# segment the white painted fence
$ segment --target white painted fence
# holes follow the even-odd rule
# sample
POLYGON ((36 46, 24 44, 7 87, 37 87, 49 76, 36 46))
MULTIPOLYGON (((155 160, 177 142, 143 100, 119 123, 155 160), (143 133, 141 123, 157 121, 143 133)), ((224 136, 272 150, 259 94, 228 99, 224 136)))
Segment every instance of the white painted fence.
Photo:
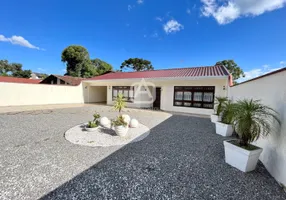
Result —
POLYGON ((257 145, 263 148, 263 152, 260 157, 260 159, 264 164, 273 177, 279 182, 286 185, 286 70, 284 70, 274 74, 270 75, 248 82, 235 86, 231 87, 229 94, 230 99, 236 100, 246 98, 261 99, 262 103, 267 105, 279 112, 281 121, 282 121, 281 131, 275 134, 272 134, 266 138, 257 140, 256 146, 257 145))
POLYGON ((82 83, 78 86, 51 85, 39 84, 26 84, 12 83, 8 83, 0 82, 0 106, 9 106, 30 105, 34 105, 57 104, 83 103, 84 103, 83 90, 82 83))

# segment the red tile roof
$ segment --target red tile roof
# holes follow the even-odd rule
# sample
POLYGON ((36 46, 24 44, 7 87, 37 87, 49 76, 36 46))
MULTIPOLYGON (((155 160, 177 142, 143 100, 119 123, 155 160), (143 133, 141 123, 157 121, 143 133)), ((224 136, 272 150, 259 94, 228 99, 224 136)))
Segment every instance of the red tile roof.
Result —
POLYGON ((38 79, 32 79, 22 78, 10 77, 4 76, 0 76, 0 82, 16 83, 24 83, 33 84, 37 84, 42 80, 38 79))
POLYGON ((158 70, 145 71, 135 72, 120 72, 110 73, 95 77, 87 79, 85 80, 99 80, 118 79, 123 79, 144 78, 175 78, 182 77, 180 78, 187 77, 213 77, 224 76, 228 76, 230 75, 226 68, 222 66, 207 66, 205 67, 181 68, 166 69, 158 70))
POLYGON ((76 86, 80 84, 83 79, 84 81, 84 78, 77 77, 67 76, 54 75, 54 76, 59 78, 60 79, 61 79, 66 82, 73 86, 76 86))

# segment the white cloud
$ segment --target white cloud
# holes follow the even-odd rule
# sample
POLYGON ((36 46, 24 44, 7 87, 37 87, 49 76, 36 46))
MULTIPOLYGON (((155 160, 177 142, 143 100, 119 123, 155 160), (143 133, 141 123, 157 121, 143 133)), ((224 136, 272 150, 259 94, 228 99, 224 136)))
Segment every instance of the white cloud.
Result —
POLYGON ((155 20, 159 21, 163 21, 163 18, 161 17, 156 17, 155 20))
POLYGON ((163 26, 164 31, 168 34, 170 33, 174 33, 182 30, 183 28, 184 30, 184 26, 177 21, 175 20, 170 20, 165 24, 163 26))
POLYGON ((144 2, 144 0, 137 0, 138 5, 139 4, 143 4, 144 2))
POLYGON ((230 23, 239 17, 256 16, 260 15, 266 12, 272 11, 283 7, 285 5, 286 1, 286 0, 200 0, 203 4, 202 8, 201 6, 201 11, 203 16, 210 17, 210 16, 214 17, 219 24, 225 24, 230 23))
POLYGON ((186 10, 187 14, 191 15, 189 14, 191 14, 191 10, 189 8, 186 10))
POLYGON ((286 61, 280 61, 280 66, 283 67, 281 68, 286 67, 286 61))
POLYGON ((43 49, 42 49, 38 47, 33 45, 27 40, 21 36, 15 36, 15 35, 9 38, 7 38, 3 35, 0 35, 0 41, 5 42, 10 42, 11 44, 23 46, 29 48, 40 50, 45 50, 43 49))
POLYGON ((255 78, 259 76, 261 76, 268 73, 281 69, 282 67, 271 68, 269 65, 264 65, 260 68, 252 69, 252 70, 244 72, 245 73, 245 77, 241 77, 241 78, 237 80, 238 83, 242 82, 255 78))

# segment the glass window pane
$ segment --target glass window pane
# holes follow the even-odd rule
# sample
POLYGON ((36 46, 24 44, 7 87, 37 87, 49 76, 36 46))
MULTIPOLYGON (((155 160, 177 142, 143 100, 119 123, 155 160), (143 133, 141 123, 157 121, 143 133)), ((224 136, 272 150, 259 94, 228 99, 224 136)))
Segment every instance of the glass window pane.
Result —
POLYGON ((128 98, 128 90, 124 90, 123 92, 124 98, 128 98))
POLYGON ((191 103, 186 102, 185 101, 184 106, 190 107, 191 105, 191 103))
POLYGON ((175 105, 179 106, 182 105, 182 102, 175 102, 175 105))
POLYGON ((183 92, 175 92, 175 100, 183 100, 183 92))
POLYGON ((118 90, 117 92, 117 90, 113 90, 113 97, 117 97, 118 90))
POLYGON ((192 97, 192 92, 185 91, 184 94, 184 100, 186 100, 191 101, 192 97))
POLYGON ((213 104, 208 104, 204 103, 203 106, 205 108, 213 108, 213 104))
POLYGON ((211 92, 205 92, 204 94, 203 101, 206 102, 213 102, 213 93, 211 92))
POLYGON ((193 107, 201 107, 202 104, 200 103, 195 103, 194 102, 193 107))
POLYGON ((202 92, 194 92, 194 97, 193 101, 202 101, 202 92))

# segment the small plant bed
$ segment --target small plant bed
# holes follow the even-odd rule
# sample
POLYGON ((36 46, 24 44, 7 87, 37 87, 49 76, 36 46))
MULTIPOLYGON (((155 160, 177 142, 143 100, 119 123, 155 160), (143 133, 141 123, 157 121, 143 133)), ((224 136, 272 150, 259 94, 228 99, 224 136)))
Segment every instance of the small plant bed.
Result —
POLYGON ((93 132, 93 131, 97 130, 98 126, 99 128, 99 124, 100 114, 98 113, 96 113, 92 116, 94 117, 93 121, 89 121, 85 126, 85 130, 89 132, 93 132))
POLYGON ((127 135, 123 137, 116 134, 113 126, 111 129, 100 126, 94 131, 90 132, 85 131, 82 127, 86 125, 80 124, 68 130, 65 134, 65 138, 72 143, 85 146, 96 147, 103 147, 114 146, 125 145, 129 143, 137 142, 142 140, 148 136, 150 132, 150 130, 147 126, 140 124, 139 124, 137 128, 130 128, 127 135))

